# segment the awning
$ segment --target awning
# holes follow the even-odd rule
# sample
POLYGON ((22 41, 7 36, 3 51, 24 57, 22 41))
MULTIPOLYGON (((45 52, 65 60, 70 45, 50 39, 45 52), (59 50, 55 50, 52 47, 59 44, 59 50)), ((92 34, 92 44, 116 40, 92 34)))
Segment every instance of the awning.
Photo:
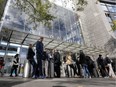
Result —
MULTIPOLYGON (((93 47, 86 46, 84 45, 80 45, 76 43, 72 43, 64 41, 56 40, 52 38, 50 38, 44 37, 44 41, 43 41, 45 49, 46 48, 51 49, 55 49, 64 51, 79 52, 77 51, 82 50, 88 54, 100 54, 105 53, 107 52, 103 49, 101 49, 99 48, 100 49, 93 47)), ((31 44, 35 44, 37 40, 38 40, 40 36, 34 35, 32 34, 19 31, 7 29, 2 29, 2 31, 0 33, 0 38, 4 40, 4 39, 8 41, 10 43, 18 44, 23 45, 29 46, 27 45, 31 44)))

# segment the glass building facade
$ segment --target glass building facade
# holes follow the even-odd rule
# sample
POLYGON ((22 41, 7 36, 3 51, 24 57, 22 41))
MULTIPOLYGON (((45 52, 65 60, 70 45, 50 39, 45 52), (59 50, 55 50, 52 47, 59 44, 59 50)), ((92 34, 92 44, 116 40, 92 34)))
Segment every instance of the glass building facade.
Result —
MULTIPOLYGON (((3 27, 11 29, 19 30, 24 32, 33 34, 46 37, 52 38, 65 41, 70 42, 74 42, 79 44, 83 44, 84 42, 83 36, 82 35, 80 23, 79 23, 77 14, 73 12, 71 5, 72 6, 73 6, 72 2, 69 0, 50 0, 50 1, 52 4, 52 6, 50 10, 51 14, 53 14, 56 18, 52 21, 52 25, 51 29, 48 28, 44 26, 44 25, 40 23, 40 26, 35 29, 34 31, 33 26, 33 24, 27 24, 27 20, 28 20, 25 14, 26 13, 21 13, 18 9, 14 9, 12 6, 9 6, 9 8, 6 14, 4 22, 3 27)), ((12 0, 10 0, 11 5, 12 5, 12 0)))
POLYGON ((100 5, 101 3, 102 9, 103 9, 108 20, 111 26, 113 26, 113 21, 116 21, 116 1, 114 0, 100 0, 100 5))

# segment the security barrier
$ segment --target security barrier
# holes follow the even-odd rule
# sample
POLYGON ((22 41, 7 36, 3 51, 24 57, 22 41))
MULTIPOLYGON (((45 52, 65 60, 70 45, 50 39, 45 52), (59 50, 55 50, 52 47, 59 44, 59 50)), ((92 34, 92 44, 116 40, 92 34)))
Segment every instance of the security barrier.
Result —
POLYGON ((32 72, 30 72, 31 68, 30 64, 28 60, 25 60, 24 65, 24 70, 23 77, 26 78, 30 77, 30 73, 32 72))

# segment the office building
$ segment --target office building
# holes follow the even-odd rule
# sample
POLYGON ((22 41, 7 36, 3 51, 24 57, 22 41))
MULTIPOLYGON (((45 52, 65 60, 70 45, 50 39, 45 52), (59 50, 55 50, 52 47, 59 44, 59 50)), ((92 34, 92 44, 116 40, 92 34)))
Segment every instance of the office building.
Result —
MULTIPOLYGON (((50 13, 57 17, 53 20, 51 29, 50 29, 46 27, 41 24, 40 25, 37 29, 33 29, 33 25, 28 25, 27 22, 27 18, 25 14, 20 12, 19 10, 17 13, 17 9, 15 9, 10 6, 5 16, 5 19, 3 25, 3 29, 5 29, 7 28, 11 30, 3 35, 7 34, 6 37, 2 37, 5 39, 3 40, 8 40, 8 39, 10 36, 11 35, 10 43, 14 43, 27 45, 31 43, 34 44, 36 41, 38 36, 41 36, 57 40, 64 41, 71 43, 75 43, 80 45, 94 47, 92 48, 97 48, 107 50, 107 52, 114 56, 115 52, 115 37, 116 39, 115 31, 112 31, 112 21, 116 20, 115 19, 115 5, 112 7, 114 7, 113 12, 114 12, 111 17, 113 17, 110 19, 108 18, 106 12, 103 8, 103 3, 107 4, 105 2, 105 1, 111 5, 115 3, 115 0, 113 3, 113 0, 110 2, 107 0, 100 0, 100 2, 96 0, 86 0, 88 1, 88 5, 86 6, 85 7, 83 11, 74 11, 74 7, 75 8, 73 0, 50 0, 50 1, 52 4, 51 11, 50 9, 50 13), (34 36, 33 37, 33 38, 30 36, 35 35, 37 36, 34 36)), ((9 0, 9 2, 12 5, 12 0, 9 0)), ((52 47, 50 46, 46 46, 47 48, 51 48, 52 47)), ((53 47, 52 48, 56 47, 57 48, 58 48, 57 45, 53 47)), ((111 15, 111 13, 108 9, 108 11, 111 15)), ((45 41, 46 45, 48 44, 45 41)), ((88 50, 85 51, 88 52, 88 50)))

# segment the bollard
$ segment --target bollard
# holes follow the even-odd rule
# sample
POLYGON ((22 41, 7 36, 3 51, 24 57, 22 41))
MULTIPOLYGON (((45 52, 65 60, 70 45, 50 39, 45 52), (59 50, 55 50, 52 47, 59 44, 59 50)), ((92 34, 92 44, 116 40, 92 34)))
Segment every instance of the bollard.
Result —
POLYGON ((32 72, 30 72, 31 68, 30 63, 28 60, 25 60, 24 65, 24 70, 23 77, 26 78, 30 77, 30 73, 32 72))

